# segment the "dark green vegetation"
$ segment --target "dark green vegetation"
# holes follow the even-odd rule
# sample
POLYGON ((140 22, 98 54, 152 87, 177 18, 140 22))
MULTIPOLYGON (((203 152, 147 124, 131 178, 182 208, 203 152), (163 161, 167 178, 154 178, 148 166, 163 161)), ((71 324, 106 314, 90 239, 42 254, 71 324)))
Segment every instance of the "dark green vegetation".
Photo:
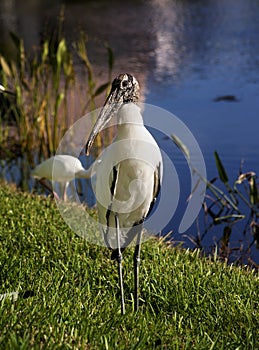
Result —
POLYGON ((214 155, 218 172, 218 177, 210 181, 206 180, 207 186, 206 200, 203 205, 204 209, 205 218, 207 218, 207 225, 201 235, 197 235, 196 243, 198 247, 202 247, 201 241, 206 235, 210 229, 216 226, 218 227, 218 232, 223 232, 219 242, 221 256, 225 258, 231 258, 232 253, 231 244, 231 240, 238 240, 240 237, 235 238, 235 233, 238 233, 238 229, 243 235, 244 241, 248 241, 248 243, 240 242, 238 247, 239 251, 238 258, 241 262, 243 257, 248 256, 249 263, 256 265, 249 256, 252 247, 254 244, 258 250, 259 246, 259 211, 258 178, 256 173, 252 171, 244 173, 241 166, 237 179, 231 183, 226 170, 217 152, 214 155))
POLYGON ((254 245, 259 250, 259 184, 257 174, 253 171, 243 173, 242 162, 240 167, 238 176, 234 181, 230 181, 228 174, 217 152, 215 150, 214 155, 218 176, 209 181, 201 175, 197 169, 192 164, 190 160, 190 152, 186 146, 176 135, 172 135, 173 141, 185 156, 192 171, 200 177, 199 181, 205 182, 207 188, 203 205, 203 214, 202 219, 203 223, 199 223, 197 233, 188 237, 196 247, 201 249, 205 248, 203 242, 204 238, 208 235, 213 228, 217 227, 217 241, 214 242, 215 247, 219 248, 218 252, 220 256, 231 261, 247 261, 258 268, 258 265, 250 258, 251 250, 254 245), (233 241, 239 242, 233 245, 233 241))
MULTIPOLYGON (((113 65, 113 54, 108 44, 95 40, 94 45, 102 48, 104 57, 107 56, 107 67, 102 71, 94 70, 88 54, 89 38, 81 31, 77 40, 70 47, 63 33, 63 17, 62 13, 56 30, 52 36, 43 39, 42 43, 30 53, 25 50, 23 39, 10 32, 10 39, 14 45, 15 50, 12 57, 6 57, 5 53, 0 53, 0 83, 6 89, 13 93, 0 92, 0 155, 7 161, 14 159, 18 156, 27 157, 30 165, 35 157, 39 159, 49 157, 55 153, 62 137, 73 122, 92 110, 97 109, 96 98, 109 89, 113 65)), ((97 139, 97 146, 101 148, 101 140, 97 139)))
POLYGON ((259 325, 259 299, 258 292, 259 282, 258 275, 248 268, 229 266, 220 262, 215 258, 206 259, 201 257, 198 250, 192 252, 170 247, 160 240, 151 240, 142 245, 141 280, 141 304, 138 312, 134 314, 131 294, 133 290, 132 267, 132 248, 126 251, 124 257, 125 290, 126 294, 126 315, 121 317, 116 264, 110 260, 110 252, 105 248, 92 245, 74 234, 65 224, 52 200, 19 192, 2 184, 0 191, 0 294, 19 291, 17 301, 7 297, 0 302, 0 349, 162 349, 259 349, 258 333, 259 325))

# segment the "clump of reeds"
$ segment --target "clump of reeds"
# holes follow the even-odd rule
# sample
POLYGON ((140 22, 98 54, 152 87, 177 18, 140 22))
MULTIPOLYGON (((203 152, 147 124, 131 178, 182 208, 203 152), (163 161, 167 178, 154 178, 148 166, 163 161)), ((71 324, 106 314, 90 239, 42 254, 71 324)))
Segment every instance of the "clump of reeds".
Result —
POLYGON ((200 175, 198 170, 193 167, 189 158, 189 151, 185 144, 178 138, 172 135, 172 139, 188 160, 191 170, 197 174, 200 180, 205 182, 207 189, 203 206, 203 221, 201 225, 199 223, 196 235, 186 235, 197 247, 204 248, 204 241, 207 235, 213 228, 218 227, 217 234, 217 241, 214 242, 218 251, 219 255, 227 259, 232 259, 234 251, 238 259, 242 260, 243 256, 253 264, 250 255, 251 248, 254 244, 259 250, 259 186, 257 174, 253 171, 243 172, 242 165, 236 179, 232 184, 226 170, 217 152, 213 152, 218 173, 218 176, 209 181, 200 175), (237 224, 238 226, 237 232, 242 232, 243 236, 249 242, 246 245, 234 237, 237 224), (236 245, 230 244, 234 241, 236 245), (217 180, 220 183, 216 185, 217 180))
POLYGON ((0 94, 5 101, 5 106, 0 109, 0 150, 2 158, 6 159, 15 158, 20 155, 29 154, 32 159, 36 155, 38 159, 46 158, 54 154, 62 137, 73 121, 74 117, 79 117, 96 107, 95 99, 99 95, 106 92, 110 84, 113 65, 113 53, 109 46, 103 42, 104 47, 107 51, 107 75, 106 82, 98 84, 87 51, 88 37, 81 32, 78 39, 70 49, 65 38, 60 33, 55 41, 46 38, 41 46, 31 54, 25 51, 23 39, 12 33, 11 38, 15 46, 16 54, 12 59, 6 58, 4 54, 0 54, 0 83, 14 93, 7 96, 4 91, 0 94), (79 75, 76 70, 74 61, 76 56, 81 62, 79 75), (71 105, 76 106, 77 116, 71 114, 71 105))
POLYGON ((259 187, 257 174, 253 171, 245 172, 244 173, 241 166, 236 180, 231 184, 226 170, 217 152, 214 152, 215 160, 218 172, 218 178, 224 186, 220 188, 214 184, 217 178, 207 182, 207 200, 204 205, 205 214, 209 215, 212 221, 207 227, 203 234, 204 236, 213 225, 223 225, 223 233, 220 242, 220 251, 223 256, 231 255, 231 249, 229 244, 231 240, 235 225, 239 224, 239 229, 243 234, 244 238, 246 236, 250 242, 246 250, 248 253, 254 243, 258 249, 259 247, 259 196, 258 189, 259 187), (240 225, 242 221, 243 225, 240 225))

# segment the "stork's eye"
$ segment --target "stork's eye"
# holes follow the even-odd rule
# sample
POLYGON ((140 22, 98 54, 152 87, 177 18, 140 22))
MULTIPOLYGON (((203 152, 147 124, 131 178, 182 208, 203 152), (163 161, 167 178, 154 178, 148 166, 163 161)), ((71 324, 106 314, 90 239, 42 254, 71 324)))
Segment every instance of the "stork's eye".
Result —
POLYGON ((126 80, 122 81, 122 86, 123 88, 127 87, 128 83, 128 82, 129 81, 126 80))

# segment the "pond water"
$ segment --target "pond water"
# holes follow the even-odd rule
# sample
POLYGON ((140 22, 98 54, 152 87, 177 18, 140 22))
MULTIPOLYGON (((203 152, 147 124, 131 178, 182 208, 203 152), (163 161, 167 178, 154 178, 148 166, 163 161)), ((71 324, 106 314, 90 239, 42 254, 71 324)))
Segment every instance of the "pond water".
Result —
MULTIPOLYGON (((162 107, 174 114, 183 121, 196 138, 205 159, 208 180, 217 175, 213 152, 217 150, 223 161, 231 182, 237 178, 242 160, 244 172, 252 170, 259 174, 259 123, 258 119, 259 105, 259 2, 255 0, 193 0, 175 1, 171 0, 129 1, 69 1, 65 2, 65 32, 71 42, 76 38, 80 27, 91 37, 109 42, 115 56, 115 67, 114 74, 124 71, 130 72, 136 76, 140 82, 145 102, 162 107), (231 95, 231 99, 214 100, 225 95, 231 95)), ((0 4, 0 28, 1 32, 0 47, 1 52, 12 52, 7 31, 13 31, 24 37, 25 45, 28 49, 40 42, 42 32, 56 23, 56 19, 60 9, 61 2, 41 1, 23 1, 23 5, 17 0, 2 0, 0 4)), ((163 149, 176 154, 173 160, 180 179, 181 199, 176 214, 165 230, 174 229, 176 240, 183 240, 183 237, 177 234, 178 223, 184 210, 190 187, 189 170, 184 157, 177 153, 169 140, 158 135, 160 145, 163 149)), ((105 65, 103 51, 93 45, 90 49, 90 55, 97 69, 105 65)), ((215 231, 207 239, 208 245, 213 244, 215 231)), ((253 259, 259 263, 258 253, 253 249, 253 259)), ((190 233, 196 229, 191 227, 190 233)), ((237 236, 237 241, 243 237, 237 236)))

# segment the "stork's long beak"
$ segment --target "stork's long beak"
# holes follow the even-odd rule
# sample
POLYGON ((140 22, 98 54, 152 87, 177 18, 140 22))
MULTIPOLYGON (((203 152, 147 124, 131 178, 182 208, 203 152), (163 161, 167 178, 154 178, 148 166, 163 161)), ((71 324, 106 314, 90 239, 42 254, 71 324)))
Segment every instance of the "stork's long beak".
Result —
POLYGON ((104 105, 90 134, 88 140, 86 144, 86 154, 89 155, 90 150, 95 139, 98 134, 111 119, 117 113, 123 102, 123 100, 122 91, 118 88, 120 87, 113 86, 109 95, 106 100, 104 105))

